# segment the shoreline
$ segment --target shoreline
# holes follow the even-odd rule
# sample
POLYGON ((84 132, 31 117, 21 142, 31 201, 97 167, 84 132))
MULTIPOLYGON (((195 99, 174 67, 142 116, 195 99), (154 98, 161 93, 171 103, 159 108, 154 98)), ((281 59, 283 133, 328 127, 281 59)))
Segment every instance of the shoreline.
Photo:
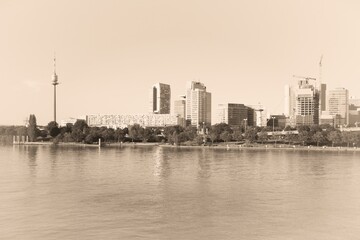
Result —
POLYGON ((185 146, 163 145, 159 145, 160 147, 175 148, 181 148, 185 149, 188 148, 209 149, 216 149, 237 150, 272 150, 299 151, 307 151, 328 152, 360 152, 360 148, 346 147, 326 147, 306 146, 298 146, 294 147, 286 145, 286 146, 282 145, 276 146, 277 147, 271 145, 259 146, 246 146, 236 145, 228 146, 224 145, 216 146, 185 146))
POLYGON ((282 144, 272 145, 261 145, 249 146, 230 144, 226 145, 224 144, 211 146, 211 145, 204 146, 202 145, 196 145, 192 146, 186 145, 174 145, 159 143, 128 142, 124 143, 105 143, 104 145, 100 146, 97 144, 73 143, 75 142, 65 143, 61 142, 56 144, 49 142, 23 142, 21 143, 13 143, 12 146, 64 146, 89 147, 93 148, 95 147, 100 148, 129 147, 137 147, 135 146, 144 147, 161 147, 170 148, 193 149, 215 149, 238 150, 276 150, 295 151, 299 151, 336 152, 360 152, 360 148, 356 147, 343 147, 337 146, 333 147, 325 146, 301 146, 282 144))

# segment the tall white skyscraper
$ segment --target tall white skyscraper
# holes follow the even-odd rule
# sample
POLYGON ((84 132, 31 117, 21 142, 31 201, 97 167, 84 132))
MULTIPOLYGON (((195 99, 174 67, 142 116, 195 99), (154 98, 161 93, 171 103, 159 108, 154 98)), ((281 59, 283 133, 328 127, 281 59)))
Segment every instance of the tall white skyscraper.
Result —
POLYGON ((302 78, 302 80, 299 80, 295 86, 285 85, 285 105, 284 114, 289 118, 289 122, 291 126, 300 125, 306 125, 319 124, 319 119, 320 111, 319 107, 320 97, 320 92, 313 83, 310 83, 310 80, 316 80, 311 78, 302 78))
POLYGON ((189 81, 186 86, 186 120, 189 120, 193 126, 198 126, 204 123, 207 125, 211 125, 211 93, 206 91, 206 87, 203 83, 199 82, 189 81))
POLYGON ((170 114, 170 106, 171 92, 170 85, 161 83, 155 83, 150 90, 150 113, 159 114, 170 114))
POLYGON ((336 89, 328 91, 327 102, 327 110, 329 114, 329 115, 334 116, 335 121, 337 125, 341 124, 339 125, 349 124, 349 97, 348 90, 344 88, 336 88, 336 89))

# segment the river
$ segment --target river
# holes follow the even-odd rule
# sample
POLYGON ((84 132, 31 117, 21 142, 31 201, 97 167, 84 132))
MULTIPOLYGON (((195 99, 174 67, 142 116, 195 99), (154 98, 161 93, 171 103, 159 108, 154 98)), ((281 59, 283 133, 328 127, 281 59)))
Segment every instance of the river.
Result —
POLYGON ((297 239, 360 239, 360 154, 349 152, 312 152, 304 151, 224 149, 182 149, 153 146, 143 146, 107 148, 94 148, 63 146, 0 146, 0 239, 137 239, 297 239))

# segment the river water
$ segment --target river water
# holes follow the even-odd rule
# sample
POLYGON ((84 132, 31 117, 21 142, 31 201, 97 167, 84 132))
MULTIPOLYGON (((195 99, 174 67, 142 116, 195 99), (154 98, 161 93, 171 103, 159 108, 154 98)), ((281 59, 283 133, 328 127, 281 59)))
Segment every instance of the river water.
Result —
POLYGON ((360 239, 360 154, 349 152, 321 152, 266 150, 183 149, 159 147, 86 148, 78 147, 35 146, 0 146, 0 239, 170 239, 335 239, 360 239))

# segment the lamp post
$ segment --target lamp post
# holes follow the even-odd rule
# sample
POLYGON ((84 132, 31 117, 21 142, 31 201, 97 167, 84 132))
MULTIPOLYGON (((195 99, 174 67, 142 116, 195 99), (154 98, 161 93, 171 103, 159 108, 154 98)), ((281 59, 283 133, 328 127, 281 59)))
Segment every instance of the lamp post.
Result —
POLYGON ((245 123, 244 128, 246 133, 247 123, 247 119, 246 118, 244 119, 245 123))
POLYGON ((274 135, 274 121, 275 117, 271 117, 272 119, 273 131, 272 129, 274 135))

